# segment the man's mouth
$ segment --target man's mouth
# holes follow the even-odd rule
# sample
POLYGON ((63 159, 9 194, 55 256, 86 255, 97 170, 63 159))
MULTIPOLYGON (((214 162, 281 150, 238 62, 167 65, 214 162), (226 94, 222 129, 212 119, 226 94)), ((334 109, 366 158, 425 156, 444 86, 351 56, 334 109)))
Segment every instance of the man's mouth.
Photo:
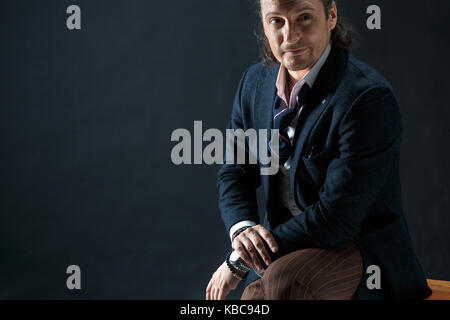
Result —
POLYGON ((303 53, 308 49, 306 48, 299 48, 301 49, 287 50, 285 52, 286 54, 291 55, 298 55, 303 53))

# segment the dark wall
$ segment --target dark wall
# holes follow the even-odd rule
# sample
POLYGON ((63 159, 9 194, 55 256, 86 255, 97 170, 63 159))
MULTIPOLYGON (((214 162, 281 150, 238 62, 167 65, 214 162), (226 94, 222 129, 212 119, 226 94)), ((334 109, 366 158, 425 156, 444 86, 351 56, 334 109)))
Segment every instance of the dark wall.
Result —
MULTIPOLYGON (((203 129, 216 128, 224 130, 229 119, 234 92, 243 71, 259 59, 254 32, 256 20, 250 0, 180 1, 116 0, 40 1, 8 0, 0 3, 1 31, 0 144, 0 298, 99 298, 202 299, 210 277, 223 260, 230 244, 218 213, 216 183, 217 165, 174 165, 171 161, 171 133, 179 127, 193 132, 194 120, 203 120, 203 129), (82 30, 70 31, 66 28, 66 8, 72 4, 80 5, 82 13, 82 30), (82 269, 82 290, 66 289, 66 268, 74 263, 82 269)), ((450 176, 448 145, 450 110, 446 100, 449 68, 446 13, 450 7, 446 2, 340 0, 338 10, 359 34, 354 54, 381 72, 392 84, 400 101, 405 129, 401 159, 404 207, 416 251, 429 278, 450 280, 450 192, 447 187, 450 176), (382 30, 372 31, 366 29, 366 8, 373 3, 382 8, 382 30)), ((229 298, 239 298, 241 285, 229 298)))

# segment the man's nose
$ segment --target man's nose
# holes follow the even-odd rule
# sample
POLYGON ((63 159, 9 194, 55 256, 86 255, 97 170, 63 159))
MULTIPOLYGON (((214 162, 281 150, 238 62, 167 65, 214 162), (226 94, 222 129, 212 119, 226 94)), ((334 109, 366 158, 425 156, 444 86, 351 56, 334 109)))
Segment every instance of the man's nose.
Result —
POLYGON ((300 31, 295 25, 296 24, 290 24, 286 23, 284 27, 284 42, 289 43, 297 43, 301 36, 300 31))

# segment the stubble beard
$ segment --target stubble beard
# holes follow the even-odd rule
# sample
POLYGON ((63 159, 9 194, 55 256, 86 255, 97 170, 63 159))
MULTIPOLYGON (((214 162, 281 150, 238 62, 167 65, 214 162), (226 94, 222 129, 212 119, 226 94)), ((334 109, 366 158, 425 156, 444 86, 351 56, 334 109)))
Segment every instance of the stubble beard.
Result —
POLYGON ((286 68, 291 71, 299 71, 304 70, 312 66, 314 61, 313 61, 312 57, 308 55, 309 56, 303 57, 301 58, 297 56, 285 58, 283 59, 283 63, 286 68))

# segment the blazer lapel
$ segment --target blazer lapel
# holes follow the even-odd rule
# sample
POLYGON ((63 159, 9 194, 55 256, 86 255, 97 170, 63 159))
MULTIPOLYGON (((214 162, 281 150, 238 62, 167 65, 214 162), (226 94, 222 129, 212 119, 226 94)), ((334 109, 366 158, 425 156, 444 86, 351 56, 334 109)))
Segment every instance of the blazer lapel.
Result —
MULTIPOLYGON (((276 82, 279 69, 279 65, 268 68, 264 80, 259 82, 255 97, 255 113, 257 118, 256 127, 255 129, 265 129, 269 130, 267 137, 266 145, 268 144, 271 138, 271 129, 273 129, 273 110, 277 95, 276 82)), ((267 208, 270 208, 272 198, 270 189, 272 176, 262 174, 261 179, 264 189, 266 204, 267 208)), ((267 153, 267 147, 265 151, 267 153)))
POLYGON ((295 179, 300 159, 304 152, 304 147, 312 129, 319 119, 321 114, 325 111, 329 104, 332 91, 336 88, 339 83, 346 66, 348 56, 348 52, 344 50, 332 48, 328 58, 321 69, 313 86, 310 98, 301 114, 297 124, 297 129, 294 138, 294 151, 292 156, 290 173, 291 191, 295 199, 295 179))

